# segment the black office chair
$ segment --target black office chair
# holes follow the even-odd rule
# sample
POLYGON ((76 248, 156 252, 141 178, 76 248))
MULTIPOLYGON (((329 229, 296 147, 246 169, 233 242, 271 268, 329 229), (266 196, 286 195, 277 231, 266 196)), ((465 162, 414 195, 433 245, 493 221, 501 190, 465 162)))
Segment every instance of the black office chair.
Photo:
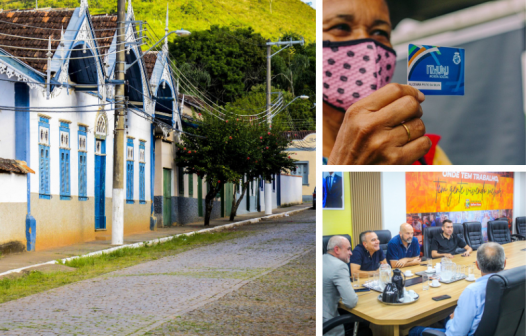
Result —
POLYGON ((353 330, 353 335, 359 333, 363 335, 368 335, 372 336, 372 331, 368 327, 369 324, 364 320, 350 313, 346 313, 331 319, 327 321, 323 322, 323 334, 325 334, 334 328, 340 325, 354 323, 353 330), (360 327, 360 323, 362 323, 362 327, 360 327))
POLYGON ((526 240, 526 217, 517 217, 515 220, 516 230, 516 234, 512 235, 512 236, 516 236, 519 240, 526 240))
POLYGON ((344 324, 348 324, 353 323, 355 324, 354 328, 357 329, 358 327, 359 322, 357 321, 356 316, 350 314, 346 314, 331 319, 327 321, 323 322, 323 334, 325 334, 336 327, 344 324))
POLYGON ((392 237, 391 234, 390 230, 375 230, 374 232, 376 233, 380 242, 380 247, 383 251, 385 257, 387 254, 387 246, 392 237))
MULTIPOLYGON (((334 236, 335 235, 326 235, 328 236, 323 236, 323 254, 326 254, 327 252, 327 246, 330 239, 330 238, 334 236)), ((352 241, 350 235, 346 234, 340 234, 340 236, 346 237, 349 241, 351 245, 351 249, 352 247, 352 241)))
POLYGON ((507 220, 496 220, 492 221, 488 221, 487 225, 488 241, 496 242, 502 245, 503 244, 511 243, 512 239, 507 220))
POLYGON ((471 247, 474 251, 478 249, 478 247, 484 243, 481 224, 480 222, 465 222, 464 224, 463 222, 464 231, 464 235, 466 243, 471 247))
POLYGON ((432 258, 431 255, 431 243, 435 235, 438 235, 442 233, 442 227, 440 226, 438 227, 426 227, 424 230, 423 246, 424 250, 424 257, 428 258, 432 258))
POLYGON ((460 237, 461 239, 465 241, 466 240, 465 238, 463 225, 460 223, 454 223, 453 226, 453 233, 460 237))
MULTIPOLYGON (((525 310, 526 266, 521 266, 509 270, 505 270, 491 276, 488 280, 486 291, 486 296, 483 314, 479 325, 474 336, 492 336, 496 335, 517 336, 524 336, 526 332, 525 325, 525 310)), ((433 330, 423 331, 423 336, 445 336, 444 332, 433 330)), ((461 318, 456 316, 454 318, 461 318)))

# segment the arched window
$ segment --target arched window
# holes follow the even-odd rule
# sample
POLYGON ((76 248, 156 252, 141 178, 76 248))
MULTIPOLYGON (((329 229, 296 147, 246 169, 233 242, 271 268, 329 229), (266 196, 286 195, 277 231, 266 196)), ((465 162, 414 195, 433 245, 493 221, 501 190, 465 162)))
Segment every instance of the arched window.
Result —
POLYGON ((104 139, 107 134, 107 119, 105 114, 104 113, 100 113, 97 117, 95 131, 95 135, 98 136, 102 137, 104 139))

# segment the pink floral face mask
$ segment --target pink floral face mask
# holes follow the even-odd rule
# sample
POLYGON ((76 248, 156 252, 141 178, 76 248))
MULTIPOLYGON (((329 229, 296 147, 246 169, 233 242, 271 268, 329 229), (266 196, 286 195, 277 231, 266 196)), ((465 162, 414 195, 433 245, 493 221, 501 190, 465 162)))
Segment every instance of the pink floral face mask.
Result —
POLYGON ((339 42, 323 41, 323 101, 338 110, 344 112, 354 103, 389 83, 394 73, 396 61, 396 51, 372 39, 362 39, 356 40, 339 42))

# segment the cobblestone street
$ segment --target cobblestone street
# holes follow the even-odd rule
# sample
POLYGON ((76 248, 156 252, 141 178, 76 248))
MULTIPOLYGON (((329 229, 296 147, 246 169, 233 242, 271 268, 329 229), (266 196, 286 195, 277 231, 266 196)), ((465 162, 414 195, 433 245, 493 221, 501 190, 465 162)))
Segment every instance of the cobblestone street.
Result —
POLYGON ((0 335, 141 335, 147 332, 157 335, 170 334, 196 334, 204 331, 208 334, 266 334, 285 335, 297 331, 303 334, 310 329, 314 335, 315 293, 315 211, 308 210, 292 216, 240 227, 236 230, 249 232, 249 236, 193 249, 173 256, 141 264, 96 278, 76 283, 0 305, 0 335), (275 323, 282 319, 279 314, 284 314, 283 323, 275 323), (259 324, 257 328, 252 327, 253 323, 259 324), (267 329, 274 325, 274 330, 267 329))

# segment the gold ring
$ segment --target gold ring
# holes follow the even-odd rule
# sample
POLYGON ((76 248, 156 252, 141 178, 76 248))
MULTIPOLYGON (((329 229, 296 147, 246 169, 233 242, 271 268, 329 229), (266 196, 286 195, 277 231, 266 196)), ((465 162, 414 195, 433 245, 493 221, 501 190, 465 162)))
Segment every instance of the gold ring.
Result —
POLYGON ((410 142, 411 141, 411 137, 410 132, 408 128, 405 124, 401 124, 405 129, 407 133, 408 137, 408 141, 406 142, 410 142))

